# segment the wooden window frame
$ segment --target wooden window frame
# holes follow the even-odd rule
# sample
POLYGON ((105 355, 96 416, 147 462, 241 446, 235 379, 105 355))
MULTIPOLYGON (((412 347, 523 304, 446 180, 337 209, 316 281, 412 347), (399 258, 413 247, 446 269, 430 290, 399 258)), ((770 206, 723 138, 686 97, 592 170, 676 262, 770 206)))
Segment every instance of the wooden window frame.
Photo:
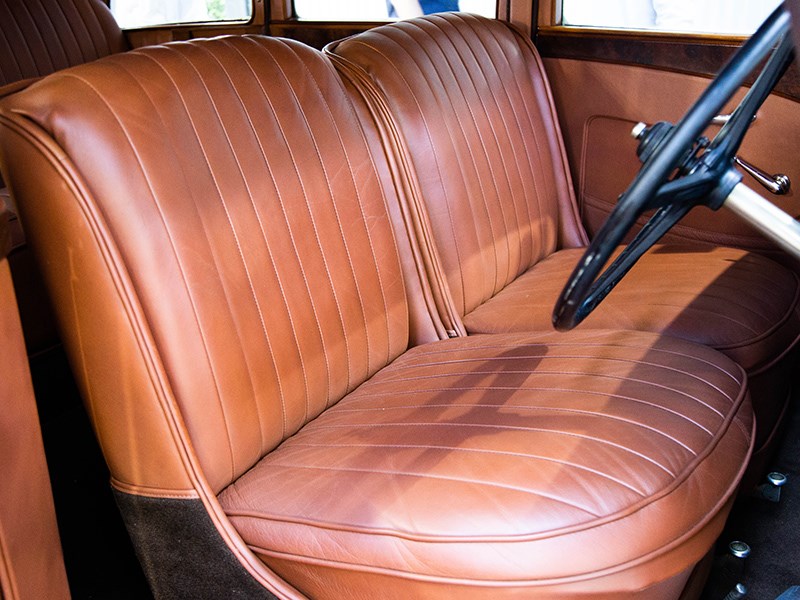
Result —
MULTIPOLYGON (((744 42, 747 36, 665 32, 649 30, 634 30, 579 26, 563 26, 560 22, 562 0, 538 0, 537 23, 533 38, 542 56, 549 58, 560 58, 640 66, 713 78, 722 66, 744 42)), ((800 69, 796 60, 775 88, 775 93, 800 102, 800 69)))
MULTIPOLYGON (((294 14, 292 0, 270 0, 270 16, 268 28, 271 35, 297 39, 315 47, 320 48, 329 42, 361 32, 390 21, 369 22, 300 20, 294 14)), ((512 23, 528 34, 534 31, 536 8, 536 2, 531 3, 531 0, 497 0, 497 18, 512 23)))

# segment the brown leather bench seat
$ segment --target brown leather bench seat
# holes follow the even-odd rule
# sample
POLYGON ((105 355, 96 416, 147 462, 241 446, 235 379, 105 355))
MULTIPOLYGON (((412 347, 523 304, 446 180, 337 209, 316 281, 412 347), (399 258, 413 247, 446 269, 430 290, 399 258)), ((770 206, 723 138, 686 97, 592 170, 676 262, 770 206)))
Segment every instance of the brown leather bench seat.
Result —
MULTIPOLYGON (((407 167, 403 177, 410 181, 409 218, 428 260, 428 276, 439 291, 439 310, 452 331, 472 333, 539 331, 549 328, 554 304, 588 241, 580 223, 559 127, 545 72, 532 42, 503 22, 466 14, 448 13, 385 25, 336 43, 326 49, 349 80, 368 101, 390 151, 407 167)), ((733 248, 658 246, 645 256, 579 328, 635 329, 671 335, 713 347, 733 358, 746 369, 759 425, 757 448, 764 447, 771 438, 788 404, 792 375, 788 358, 800 335, 800 281, 795 273, 762 256, 733 248)), ((592 93, 589 87, 574 93, 592 93)))
POLYGON ((325 55, 295 42, 256 36, 194 41, 142 49, 57 73, 0 103, 0 162, 41 262, 85 401, 110 469, 119 504, 156 595, 193 597, 372 598, 678 598, 691 571, 719 535, 752 447, 753 416, 742 367, 713 349, 647 332, 601 331, 494 334, 446 340, 430 287, 404 225, 406 215, 378 137, 325 55))

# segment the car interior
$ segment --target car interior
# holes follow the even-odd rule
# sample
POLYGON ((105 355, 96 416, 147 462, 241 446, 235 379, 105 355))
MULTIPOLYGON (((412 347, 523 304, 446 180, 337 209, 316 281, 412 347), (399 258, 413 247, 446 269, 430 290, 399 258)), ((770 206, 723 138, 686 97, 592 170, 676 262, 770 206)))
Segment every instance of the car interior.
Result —
POLYGON ((800 599, 800 417, 796 405, 800 331, 800 226, 792 181, 800 177, 800 78, 793 57, 800 27, 800 0, 780 3, 750 35, 588 27, 565 24, 561 1, 499 0, 493 17, 420 4, 419 17, 318 22, 300 17, 292 0, 244 2, 250 16, 224 18, 223 3, 207 2, 207 21, 122 27, 104 0, 0 0, 0 403, 0 598, 303 598, 800 599))

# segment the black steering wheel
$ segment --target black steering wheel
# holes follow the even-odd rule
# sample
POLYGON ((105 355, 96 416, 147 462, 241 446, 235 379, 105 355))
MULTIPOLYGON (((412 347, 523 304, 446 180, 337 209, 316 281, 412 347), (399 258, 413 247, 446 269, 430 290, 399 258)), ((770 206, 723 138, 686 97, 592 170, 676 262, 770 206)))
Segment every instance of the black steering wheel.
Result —
POLYGON ((563 331, 573 329, 603 300, 642 255, 693 207, 703 205, 717 210, 743 177, 733 166, 733 160, 756 113, 793 59, 793 45, 790 33, 791 19, 787 10, 781 5, 766 20, 753 36, 740 48, 683 118, 675 125, 663 122, 647 127, 642 125, 635 131, 640 142, 637 152, 643 165, 578 263, 557 300, 552 317, 555 328, 563 331), (747 78, 766 59, 765 64, 750 90, 712 141, 702 137, 703 133, 747 78), (652 210, 656 211, 623 252, 600 274, 612 254, 641 215, 652 210))

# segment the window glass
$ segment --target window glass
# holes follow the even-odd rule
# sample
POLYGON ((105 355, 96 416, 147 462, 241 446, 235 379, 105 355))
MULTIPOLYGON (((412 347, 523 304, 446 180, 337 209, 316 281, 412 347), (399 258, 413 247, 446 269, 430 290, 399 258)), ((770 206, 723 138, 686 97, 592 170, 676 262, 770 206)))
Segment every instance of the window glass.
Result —
POLYGON ((171 24, 224 21, 245 21, 250 20, 252 12, 252 0, 111 0, 111 10, 120 26, 126 29, 171 24))
POLYGON ((397 18, 408 18, 425 14, 449 11, 464 11, 491 17, 496 17, 496 0, 342 0, 335 2, 328 0, 295 0, 294 6, 296 16, 301 19, 329 21, 380 21, 397 18))
POLYGON ((563 0, 562 24, 566 25, 593 26, 619 28, 649 29, 669 31, 750 35, 782 0, 602 0, 563 0))

